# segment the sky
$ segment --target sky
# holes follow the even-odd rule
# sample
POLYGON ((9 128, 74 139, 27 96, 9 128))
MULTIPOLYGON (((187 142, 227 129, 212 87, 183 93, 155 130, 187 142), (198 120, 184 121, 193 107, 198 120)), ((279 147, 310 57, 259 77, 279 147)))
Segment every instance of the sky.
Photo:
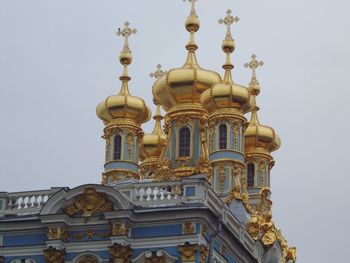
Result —
MULTIPOLYGON (((130 69, 130 90, 132 94, 142 96, 154 112, 151 90, 154 81, 148 75, 160 64, 167 70, 184 64, 186 53, 184 48, 189 36, 183 25, 189 11, 189 5, 179 0, 74 0, 0 0, 0 191, 17 191, 46 189, 55 186, 73 187, 87 183, 100 183, 104 160, 104 142, 101 138, 103 125, 96 115, 96 105, 106 97, 119 91, 121 68, 117 58, 124 42, 114 34, 127 21, 139 32, 129 40, 134 59, 130 69)), ((243 66, 254 52, 266 64, 256 72, 262 89, 257 101, 260 108, 259 115, 261 123, 272 126, 281 137, 282 146, 274 155, 276 164, 271 173, 271 185, 274 220, 291 245, 298 248, 298 262, 346 262, 348 258, 347 244, 350 235, 349 218, 349 174, 347 166, 350 149, 347 137, 350 131, 349 119, 350 77, 350 2, 346 0, 295 0, 291 1, 271 0, 198 0, 197 12, 201 20, 201 28, 196 37, 198 45, 197 58, 201 66, 221 73, 225 57, 220 47, 225 34, 225 27, 217 23, 218 19, 224 17, 228 8, 232 9, 234 15, 240 17, 240 22, 234 25, 232 31, 237 47, 232 59, 235 68, 233 75, 235 82, 245 85, 249 84, 250 72, 243 66)), ((143 126, 146 132, 152 131, 153 121, 143 126)))

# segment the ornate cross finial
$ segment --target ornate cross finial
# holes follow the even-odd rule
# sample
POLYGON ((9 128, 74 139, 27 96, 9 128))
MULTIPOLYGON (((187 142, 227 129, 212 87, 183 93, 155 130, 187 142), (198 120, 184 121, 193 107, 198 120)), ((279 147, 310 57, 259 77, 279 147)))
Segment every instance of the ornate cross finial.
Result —
POLYGON ((191 3, 191 13, 196 13, 195 9, 195 5, 198 0, 183 0, 183 2, 186 2, 187 1, 191 3))
POLYGON ((227 27, 226 39, 232 39, 231 30, 231 25, 234 23, 239 21, 239 17, 235 16, 237 17, 232 16, 232 12, 229 8, 226 13, 227 13, 227 16, 224 18, 219 20, 218 22, 221 24, 225 24, 227 27))
POLYGON ((252 79, 256 79, 256 70, 259 66, 260 67, 264 65, 264 63, 265 62, 256 60, 256 56, 254 53, 251 57, 252 59, 249 63, 245 63, 244 67, 249 68, 252 70, 252 79))
POLYGON ((129 47, 128 43, 128 39, 132 34, 136 34, 137 32, 137 30, 136 29, 132 29, 129 27, 130 23, 129 22, 125 22, 124 24, 124 28, 121 30, 119 27, 117 34, 119 36, 121 36, 125 38, 124 47, 126 49, 130 48, 129 47))
POLYGON ((167 72, 168 71, 163 71, 161 68, 163 67, 159 64, 157 65, 157 69, 156 71, 149 74, 149 76, 153 78, 154 76, 157 79, 159 79, 164 76, 167 72))

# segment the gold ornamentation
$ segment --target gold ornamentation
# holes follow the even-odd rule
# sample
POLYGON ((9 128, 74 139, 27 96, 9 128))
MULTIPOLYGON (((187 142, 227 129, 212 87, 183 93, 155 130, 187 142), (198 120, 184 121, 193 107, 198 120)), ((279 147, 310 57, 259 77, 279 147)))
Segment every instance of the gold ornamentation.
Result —
POLYGON ((259 169, 260 167, 259 172, 260 170, 260 186, 263 187, 264 187, 264 183, 265 171, 265 166, 264 161, 261 161, 260 164, 259 169))
POLYGON ((55 248, 50 246, 49 248, 43 251, 46 263, 63 263, 64 261, 65 255, 65 251, 63 250, 59 250, 55 248))
POLYGON ((206 235, 208 230, 208 226, 206 224, 202 223, 201 226, 201 233, 204 237, 206 235))
POLYGON ((91 240, 95 238, 103 238, 105 239, 110 237, 112 233, 108 232, 96 232, 90 229, 87 230, 81 233, 76 233, 72 234, 72 233, 65 232, 65 234, 62 238, 63 241, 72 240, 72 241, 75 240, 81 241, 82 240, 91 240))
POLYGON ((179 245, 178 248, 179 251, 181 255, 181 262, 194 262, 196 259, 196 253, 198 249, 198 245, 194 244, 191 244, 187 242, 183 245, 179 245))
POLYGON ((252 71, 252 81, 257 81, 256 76, 256 70, 259 66, 260 67, 264 65, 264 62, 262 61, 257 61, 256 58, 257 56, 254 54, 251 56, 252 60, 244 65, 246 68, 250 68, 252 71))
POLYGON ((296 247, 290 247, 287 252, 286 259, 287 263, 289 261, 295 262, 297 257, 296 256, 296 247))
POLYGON ((161 78, 169 72, 165 71, 164 72, 161 68, 163 67, 159 64, 157 65, 157 69, 156 71, 149 74, 149 76, 153 78, 154 76, 157 80, 161 78))
POLYGON ((200 248, 200 263, 204 263, 206 262, 206 258, 208 257, 209 252, 207 247, 203 245, 201 245, 200 248))
POLYGON ((131 160, 131 154, 132 146, 134 141, 133 139, 133 135, 132 133, 128 133, 127 137, 128 151, 128 159, 131 160))
POLYGON ((208 176, 208 180, 210 180, 212 175, 212 167, 208 159, 207 160, 204 156, 200 156, 198 159, 197 167, 195 168, 194 173, 195 174, 206 174, 208 176))
POLYGON ((232 203, 233 199, 235 199, 241 201, 242 199, 241 193, 239 188, 236 188, 232 190, 226 200, 226 204, 229 205, 232 203))
POLYGON ((220 191, 223 192, 224 188, 225 178, 226 180, 225 168, 224 166, 220 166, 219 169, 219 179, 220 187, 220 191))
POLYGON ((185 222, 183 225, 183 233, 186 234, 194 234, 195 232, 195 224, 189 221, 190 222, 185 222))
POLYGON ((50 227, 48 231, 47 236, 49 240, 57 240, 61 239, 63 240, 65 239, 67 234, 65 229, 60 227, 50 227))
POLYGON ((259 239, 259 235, 261 228, 260 223, 261 225, 261 220, 258 214, 257 213, 253 213, 251 216, 251 217, 247 223, 247 232, 251 235, 254 240, 258 240, 259 239))
POLYGON ((124 246, 120 244, 115 243, 114 245, 109 247, 109 252, 112 257, 112 262, 119 263, 131 263, 132 254, 132 250, 130 245, 124 246))
POLYGON ((70 216, 74 216, 80 214, 88 220, 93 214, 100 212, 113 211, 113 203, 109 202, 105 194, 97 192, 95 188, 88 187, 84 191, 84 193, 78 196, 74 199, 72 204, 69 205, 64 208, 64 212, 70 216))
POLYGON ((155 181, 170 181, 175 180, 177 179, 175 174, 171 169, 171 161, 165 158, 161 164, 159 166, 155 173, 155 181))
POLYGON ((115 236, 128 236, 129 234, 130 225, 128 223, 122 222, 114 222, 112 228, 112 235, 115 236))

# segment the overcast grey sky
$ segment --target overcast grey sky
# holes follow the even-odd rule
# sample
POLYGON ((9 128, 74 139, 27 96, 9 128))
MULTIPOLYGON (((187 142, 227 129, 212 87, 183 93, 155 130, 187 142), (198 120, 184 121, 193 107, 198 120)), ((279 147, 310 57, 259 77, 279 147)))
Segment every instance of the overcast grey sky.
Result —
MULTIPOLYGON (((188 36, 183 25, 190 6, 179 0, 55 0, 0 0, 0 180, 0 191, 13 191, 43 189, 53 186, 76 186, 80 184, 100 182, 104 159, 104 141, 100 138, 103 126, 95 113, 96 105, 107 96, 118 91, 121 68, 117 59, 123 42, 114 33, 127 20, 139 31, 130 41, 135 60, 129 71, 132 77, 130 88, 132 94, 142 96, 153 110, 151 91, 153 80, 147 76, 159 62, 166 69, 181 66, 185 58, 185 46, 188 36)), ((201 29, 197 35, 198 59, 201 66, 221 72, 224 56, 220 49, 225 28, 217 23, 228 7, 242 20, 232 28, 237 47, 232 60, 235 65, 234 80, 241 84, 248 84, 250 74, 243 66, 255 52, 266 64, 257 72, 262 91, 258 98, 260 121, 275 128, 282 140, 282 148, 274 154, 276 162, 272 172, 273 217, 290 243, 298 247, 298 262, 305 263, 348 262, 349 224, 349 174, 347 165, 350 154, 347 136, 349 132, 350 34, 350 2, 346 0, 295 0, 291 1, 269 0, 199 0, 197 9, 201 20, 201 29)), ((143 128, 149 132, 153 125, 151 121, 143 128)))

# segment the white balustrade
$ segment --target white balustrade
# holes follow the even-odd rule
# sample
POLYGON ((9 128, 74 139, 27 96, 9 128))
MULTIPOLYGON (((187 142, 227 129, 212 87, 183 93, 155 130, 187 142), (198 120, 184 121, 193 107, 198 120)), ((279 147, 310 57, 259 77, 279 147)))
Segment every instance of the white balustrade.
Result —
POLYGON ((52 194, 60 189, 51 189, 49 190, 33 191, 23 192, 7 193, 5 197, 6 202, 4 211, 3 212, 4 215, 22 215, 29 214, 38 213, 44 204, 45 204, 52 194))

